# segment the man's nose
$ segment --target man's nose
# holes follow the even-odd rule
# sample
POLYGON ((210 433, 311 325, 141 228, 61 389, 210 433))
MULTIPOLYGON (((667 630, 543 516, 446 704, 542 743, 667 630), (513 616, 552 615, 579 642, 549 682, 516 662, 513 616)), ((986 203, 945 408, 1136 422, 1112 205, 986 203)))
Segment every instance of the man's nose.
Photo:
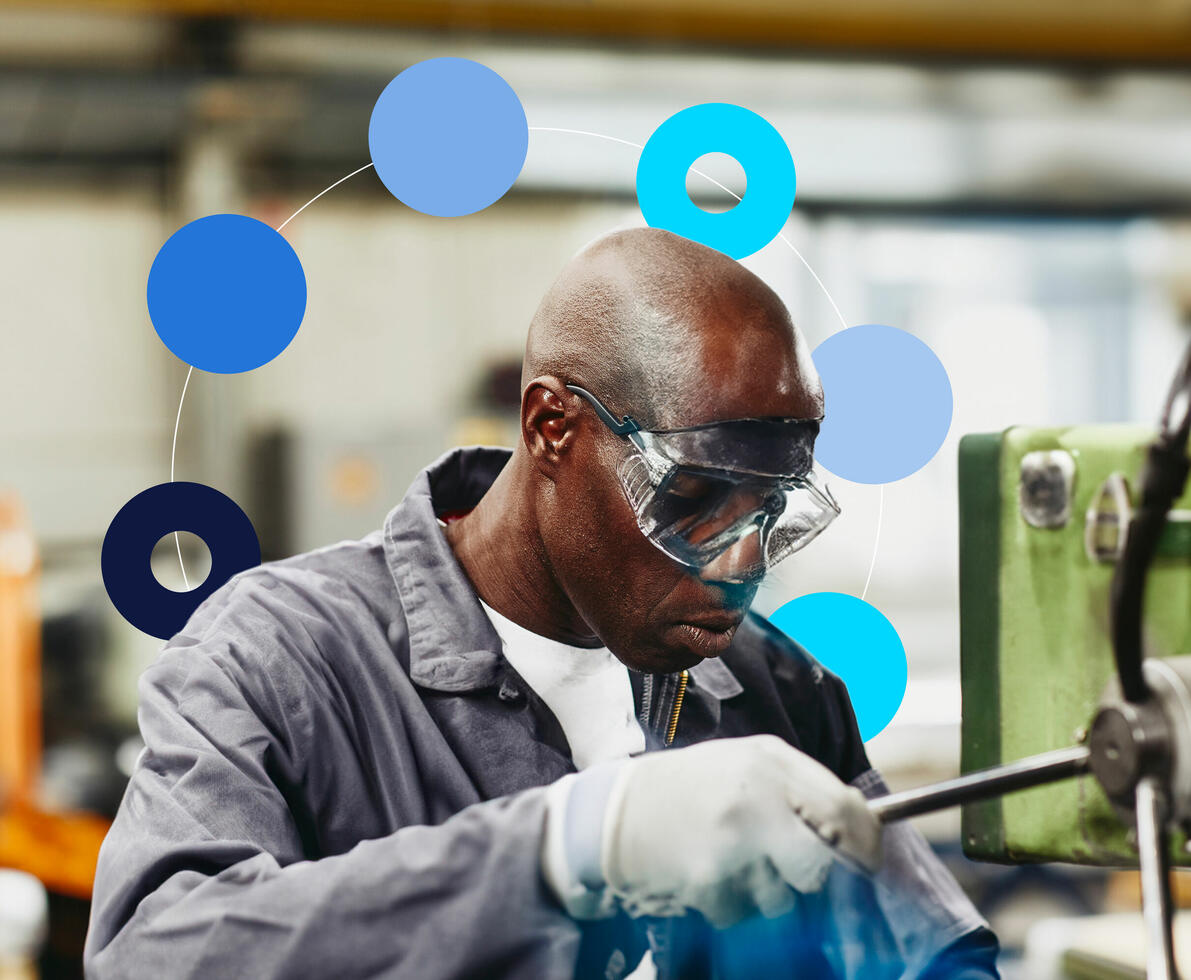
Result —
POLYGON ((747 534, 735 542, 700 569, 698 576, 702 581, 749 585, 758 584, 766 571, 762 551, 761 534, 756 531, 747 534))

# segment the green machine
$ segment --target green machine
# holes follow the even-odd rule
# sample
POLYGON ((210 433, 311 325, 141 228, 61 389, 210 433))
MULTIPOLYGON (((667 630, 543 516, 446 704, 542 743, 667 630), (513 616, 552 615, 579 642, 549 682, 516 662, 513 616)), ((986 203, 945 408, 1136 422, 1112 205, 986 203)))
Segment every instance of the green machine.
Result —
MULTIPOLYGON (((1154 431, 1130 426, 1079 426, 1060 429, 1013 428, 1001 434, 966 436, 961 442, 959 456, 961 561, 962 767, 967 772, 1087 741, 1091 722, 1115 672, 1110 616, 1112 584, 1138 494, 1137 484, 1154 431)), ((1091 773, 1072 779, 965 806, 963 814, 964 853, 976 859, 1007 862, 1058 861, 1102 865, 1137 864, 1129 830, 1091 773)), ((1191 491, 1185 491, 1167 517, 1147 583, 1144 640, 1147 657, 1162 658, 1191 653, 1191 491)), ((1191 865, 1191 857, 1176 839, 1172 857, 1181 865, 1191 865)))
POLYGON ((1048 429, 1012 428, 1001 434, 968 436, 960 446, 962 776, 940 784, 871 799, 869 809, 884 823, 962 804, 964 850, 972 858, 1005 862, 1054 861, 1140 867, 1149 980, 1177 980, 1172 941, 1171 866, 1191 864, 1191 495, 1187 489, 1191 466, 1191 348, 1178 368, 1157 433, 1133 427, 1095 426, 1048 429))

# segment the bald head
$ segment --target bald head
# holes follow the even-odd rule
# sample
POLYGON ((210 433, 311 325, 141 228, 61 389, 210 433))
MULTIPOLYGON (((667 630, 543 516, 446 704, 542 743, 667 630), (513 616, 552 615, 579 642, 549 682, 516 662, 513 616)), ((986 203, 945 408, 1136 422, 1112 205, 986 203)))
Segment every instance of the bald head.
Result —
POLYGON ((566 266, 543 299, 530 325, 521 384, 547 374, 586 386, 615 413, 632 415, 649 428, 670 428, 718 419, 756 416, 817 417, 822 413, 822 392, 805 343, 776 294, 755 275, 722 253, 661 229, 637 228, 608 234, 587 247, 566 266))
MULTIPOLYGON (((754 598, 760 579, 735 574, 746 563, 755 568, 759 535, 748 534, 714 560, 696 568, 667 553, 643 528, 626 483, 622 464, 632 455, 626 442, 607 431, 585 400, 566 390, 565 384, 581 384, 618 415, 633 415, 645 428, 668 429, 732 419, 761 418, 810 419, 823 415, 822 390, 805 344, 777 296, 760 280, 726 255, 662 230, 644 228, 613 233, 596 241, 572 260, 547 292, 531 323, 524 362, 520 436, 511 458, 470 515, 447 525, 448 540, 479 594, 495 609, 534 632, 574 645, 604 645, 633 670, 664 674, 687 668, 710 654, 697 625, 710 615, 742 618, 754 598)), ((751 484, 733 504, 750 503, 751 484)))

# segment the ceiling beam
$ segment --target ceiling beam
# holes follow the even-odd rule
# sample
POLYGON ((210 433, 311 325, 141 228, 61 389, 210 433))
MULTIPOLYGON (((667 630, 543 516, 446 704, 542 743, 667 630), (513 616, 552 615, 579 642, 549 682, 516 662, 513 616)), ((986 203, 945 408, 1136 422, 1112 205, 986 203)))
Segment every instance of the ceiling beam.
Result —
POLYGON ((1116 62, 1191 67, 1191 7, 1186 0, 1138 0, 1128 3, 1058 0, 1002 0, 978 4, 931 0, 854 0, 847 4, 808 0, 445 0, 42 0, 41 6, 174 16, 364 23, 412 28, 636 42, 674 42, 776 51, 1066 62, 1116 62))

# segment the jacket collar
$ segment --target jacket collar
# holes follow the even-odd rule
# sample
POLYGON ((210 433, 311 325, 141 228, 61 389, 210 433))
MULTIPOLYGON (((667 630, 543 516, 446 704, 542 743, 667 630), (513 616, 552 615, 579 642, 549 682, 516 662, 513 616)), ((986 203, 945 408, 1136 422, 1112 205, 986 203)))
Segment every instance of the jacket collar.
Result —
POLYGON ((689 674, 696 684, 717 700, 726 700, 736 696, 744 691, 740 682, 720 658, 702 660, 689 669, 689 674))
POLYGON ((484 447, 471 447, 447 452, 418 475, 401 502, 387 516, 384 527, 384 555, 406 616, 412 680, 421 687, 443 692, 458 693, 494 686, 501 675, 501 642, 439 526, 436 515, 454 510, 468 510, 476 505, 510 457, 510 451, 484 447))
MULTIPOLYGON (((503 674, 502 644, 438 523, 437 514, 474 508, 511 456, 510 450, 487 447, 468 447, 447 452, 419 474, 401 502, 388 514, 384 526, 384 555, 404 611, 408 634, 411 679, 419 686, 446 693, 458 693, 496 686, 503 674)), ((689 670, 694 683, 718 701, 733 697, 744 689, 721 659, 704 660, 689 670)))

